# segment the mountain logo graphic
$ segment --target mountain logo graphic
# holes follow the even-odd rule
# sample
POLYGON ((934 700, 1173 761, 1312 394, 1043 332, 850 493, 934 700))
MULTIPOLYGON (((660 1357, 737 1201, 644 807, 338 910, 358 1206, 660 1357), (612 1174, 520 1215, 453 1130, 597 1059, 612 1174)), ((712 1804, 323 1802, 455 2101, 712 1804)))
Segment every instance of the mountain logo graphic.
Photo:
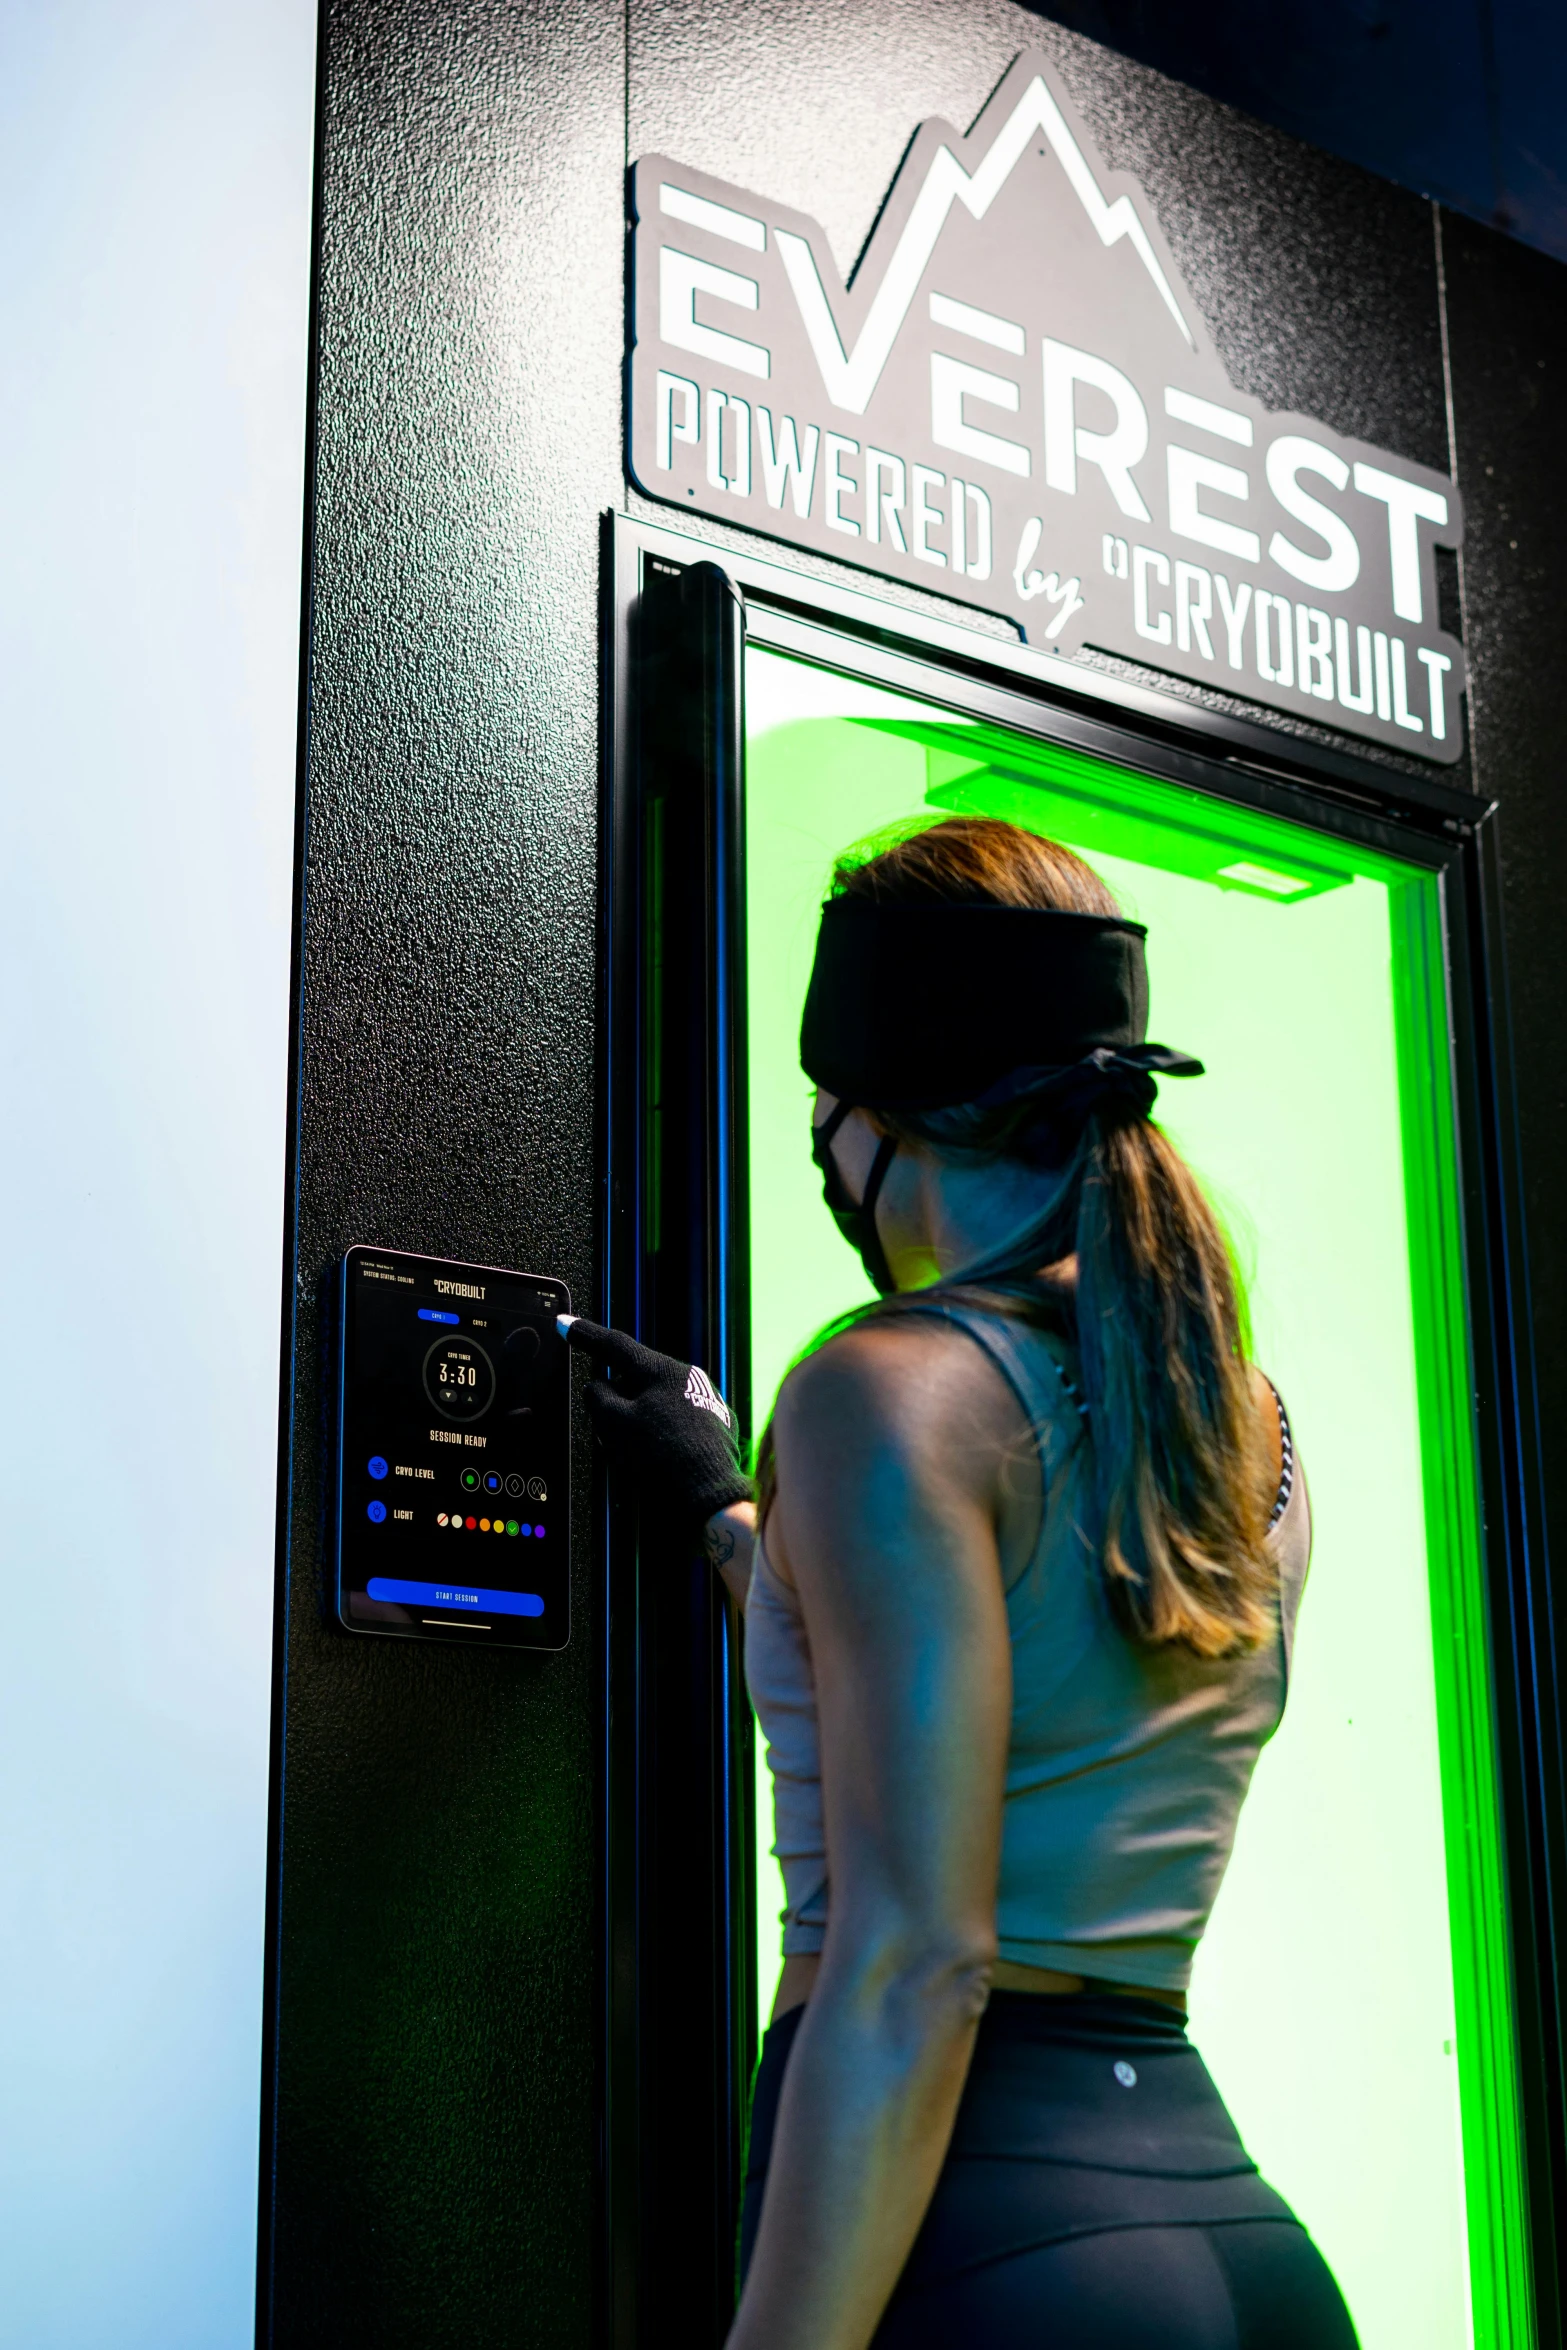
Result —
POLYGON ((1295 413, 1275 413, 1231 382, 1144 190, 1130 174, 1109 169, 1049 61, 1034 51, 1016 59, 966 135, 935 119, 917 130, 858 265, 845 281, 818 222, 668 157, 644 156, 635 169, 629 470, 649 495, 1006 617, 1024 638, 1069 656, 1093 647, 1437 762, 1462 749, 1463 650, 1440 622, 1435 549, 1461 545, 1462 502, 1448 477, 1295 413))
POLYGON ((704 1370, 693 1364, 689 1369, 684 1392, 685 1400, 699 1408, 714 1414, 728 1427, 731 1423, 731 1415, 724 1400, 704 1370))

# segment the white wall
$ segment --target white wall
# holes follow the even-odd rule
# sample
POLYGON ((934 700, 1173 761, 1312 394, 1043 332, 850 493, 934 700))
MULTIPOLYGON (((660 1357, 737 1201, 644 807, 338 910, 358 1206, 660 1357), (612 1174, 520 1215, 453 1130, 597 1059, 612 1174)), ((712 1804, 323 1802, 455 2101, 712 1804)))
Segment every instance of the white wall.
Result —
POLYGON ((0 2340, 18 2350, 226 2350, 251 2340, 314 32, 314 0, 0 0, 0 2340))

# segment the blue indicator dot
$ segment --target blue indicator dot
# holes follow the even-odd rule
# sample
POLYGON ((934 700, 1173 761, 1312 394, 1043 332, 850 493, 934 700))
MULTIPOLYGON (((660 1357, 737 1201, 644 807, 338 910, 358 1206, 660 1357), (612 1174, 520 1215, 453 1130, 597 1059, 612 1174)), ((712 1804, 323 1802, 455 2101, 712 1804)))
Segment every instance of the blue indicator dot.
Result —
POLYGON ((527 1536, 532 1536, 533 1530, 531 1525, 525 1523, 520 1526, 520 1535, 527 1536))
POLYGON ((371 1456, 368 1465, 368 1472, 372 1479, 379 1481, 385 1478, 388 1474, 388 1464, 385 1458, 379 1455, 371 1456))
POLYGON ((379 1524, 385 1521, 387 1514, 386 1504, 377 1498, 371 1501, 368 1506, 367 1514, 372 1523, 379 1524))

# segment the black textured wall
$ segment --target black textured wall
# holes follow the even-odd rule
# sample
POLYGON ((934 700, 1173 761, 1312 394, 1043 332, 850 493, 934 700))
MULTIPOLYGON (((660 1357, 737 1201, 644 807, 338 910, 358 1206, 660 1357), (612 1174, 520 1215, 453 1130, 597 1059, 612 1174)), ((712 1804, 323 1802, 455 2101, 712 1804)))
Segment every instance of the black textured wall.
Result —
MULTIPOLYGON (((288 2349, 585 2344, 596 2326, 600 1616, 594 1524, 578 1490, 573 1645, 560 1657, 476 1656, 343 1635, 324 1605, 321 1281, 353 1240, 559 1272, 591 1303, 598 1213, 594 994, 600 764, 599 517, 614 505, 665 515, 626 490, 622 469, 624 167, 655 146, 820 215, 843 262, 859 249, 913 126, 932 112, 966 123, 1019 47, 1048 47, 1112 164, 1140 174, 1238 386, 1435 467, 1450 463, 1437 224, 1430 206, 997 0, 412 0, 326 0, 324 27, 289 1447, 263 2276, 273 2338, 288 2349)), ((1555 527, 1567 490, 1555 405, 1567 357, 1567 272, 1467 224, 1444 235, 1458 463, 1472 518, 1465 607, 1477 688, 1479 785, 1506 805, 1506 899, 1523 1056, 1522 1168, 1537 1220, 1536 1305, 1548 1410, 1567 1410, 1560 1176, 1567 1126, 1554 968, 1564 857, 1556 812, 1563 670, 1553 642, 1555 527)))
MULTIPOLYGON (((1505 1138, 1526 1241, 1512 1281, 1520 1362, 1534 1374, 1530 1406, 1513 1416, 1517 1468, 1529 1511, 1518 1547, 1516 1642, 1527 1643, 1541 1673, 1537 1768, 1516 1794, 1534 1865, 1514 1878, 1514 1902, 1545 1928, 1555 1907, 1556 1963, 1519 1991, 1524 2029, 1537 2033, 1556 2092, 1529 2117, 1536 2144, 1548 2142, 1560 2167, 1567 2121, 1567 1954, 1562 1945, 1561 1887, 1567 1843, 1567 1754, 1563 1748, 1567 1599, 1552 1538, 1567 1525, 1567 1249, 1567 1034, 1562 1009, 1567 967, 1567 671, 1562 655, 1560 551, 1567 521, 1567 269, 1470 222, 1444 215, 1443 241, 1455 432, 1467 512, 1464 580, 1474 766, 1479 789, 1499 803, 1499 891, 1505 940, 1510 1064, 1504 1071, 1505 1138)), ((1567 2280, 1556 2280, 1558 2340, 1567 2332, 1567 2280)))
POLYGON ((348 3, 325 11, 299 1082, 292 1485, 277 1940, 273 2337, 283 2345, 480 2346, 584 2339, 594 2227, 596 1614, 581 1490, 572 1645, 560 1656, 479 1655, 344 1635, 324 1604, 319 1283, 346 1245, 359 1240, 562 1274, 578 1295, 592 1291, 595 1204, 594 952, 598 746, 598 515, 617 493, 623 129, 621 26, 602 7, 348 3))

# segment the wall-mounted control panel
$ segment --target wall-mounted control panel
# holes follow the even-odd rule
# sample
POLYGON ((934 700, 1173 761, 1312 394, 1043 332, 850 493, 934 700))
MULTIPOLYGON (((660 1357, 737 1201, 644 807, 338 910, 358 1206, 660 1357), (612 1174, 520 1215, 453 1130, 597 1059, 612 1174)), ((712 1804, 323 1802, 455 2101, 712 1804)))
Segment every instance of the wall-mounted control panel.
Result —
POLYGON ((342 1266, 337 1540, 339 1617, 352 1632, 558 1650, 569 1638, 568 1510, 570 1421, 569 1359, 555 1317, 571 1310, 567 1285, 555 1279, 356 1246, 342 1266))

